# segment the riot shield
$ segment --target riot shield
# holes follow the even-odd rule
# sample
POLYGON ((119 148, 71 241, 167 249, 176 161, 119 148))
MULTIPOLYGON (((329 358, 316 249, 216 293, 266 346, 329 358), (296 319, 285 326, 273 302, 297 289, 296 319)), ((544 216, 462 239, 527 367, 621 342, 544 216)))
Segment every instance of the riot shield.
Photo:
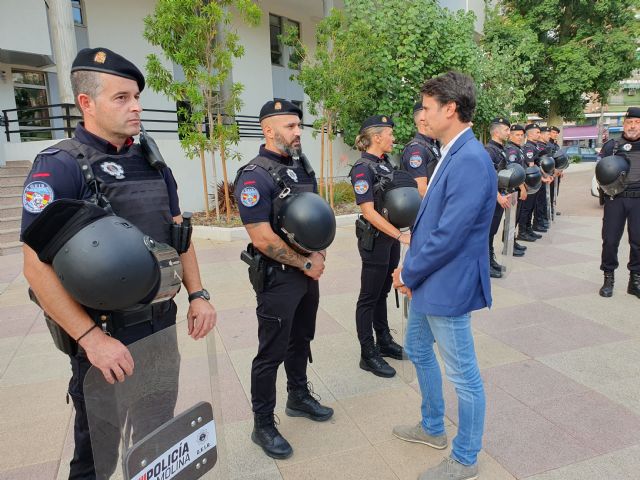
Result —
MULTIPOLYGON (((400 320, 402 342, 403 346, 406 342, 410 304, 410 300, 408 296, 401 294, 396 291, 396 298, 397 302, 399 294, 399 308, 401 318, 400 320)), ((408 357, 403 347, 403 358, 397 370, 397 372, 405 382, 410 384, 415 381, 416 377, 415 367, 408 357)), ((404 259, 408 248, 409 247, 401 243, 401 250, 400 265, 404 264, 404 259)))
POLYGON ((556 176, 554 179, 553 186, 554 191, 552 209, 552 221, 555 221, 556 213, 557 202, 559 186, 559 177, 556 176))
POLYGON ((209 333, 206 340, 195 341, 187 335, 186 320, 127 346, 134 360, 134 372, 121 383, 108 384, 99 369, 91 366, 85 378, 84 393, 97 479, 154 480, 190 480, 200 478, 227 478, 222 462, 218 462, 221 427, 219 390, 213 386, 217 377, 214 332, 209 333))
POLYGON ((551 183, 549 183, 545 184, 546 207, 546 213, 547 219, 551 220, 552 213, 551 196, 551 189, 553 184, 551 183))
POLYGON ((517 193, 512 193, 508 196, 510 201, 508 206, 504 211, 503 234, 503 246, 500 263, 502 267, 502 278, 506 278, 512 271, 513 257, 513 252, 515 240, 515 232, 517 224, 516 214, 517 208, 517 193))

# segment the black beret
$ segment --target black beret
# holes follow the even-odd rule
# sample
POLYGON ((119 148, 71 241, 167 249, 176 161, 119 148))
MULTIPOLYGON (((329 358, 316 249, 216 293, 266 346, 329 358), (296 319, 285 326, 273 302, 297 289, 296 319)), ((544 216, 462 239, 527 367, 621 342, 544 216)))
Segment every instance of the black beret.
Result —
POLYGON ((490 123, 493 124, 501 124, 506 126, 509 127, 511 126, 510 122, 504 117, 497 117, 493 119, 492 119, 490 123))
POLYGON ((626 113, 625 118, 640 118, 640 107, 629 107, 626 113))
POLYGON ((551 126, 550 129, 550 131, 554 131, 555 132, 560 133, 560 129, 559 128, 555 126, 551 126))
POLYGON ((86 48, 79 51, 72 64, 71 72, 80 71, 93 71, 105 73, 135 80, 141 93, 145 86, 145 80, 144 76, 138 68, 132 63, 120 55, 106 48, 96 48, 92 49, 86 48))
POLYGON ((390 117, 382 115, 378 115, 372 116, 364 120, 360 129, 360 133, 369 128, 374 127, 389 127, 394 128, 394 123, 390 117))
POLYGON ((419 111, 423 110, 423 106, 422 101, 418 101, 420 102, 416 102, 413 107, 413 112, 414 114, 418 112, 419 111))
POLYGON ((303 113, 301 109, 291 102, 284 100, 273 100, 265 103, 261 109, 259 115, 259 121, 273 116, 284 115, 295 115, 302 119, 303 113))
POLYGON ((532 124, 527 124, 525 127, 525 131, 528 131, 532 129, 540 129, 540 126, 536 123, 530 123, 532 124))
POLYGON ((514 124, 510 126, 510 131, 520 131, 524 132, 525 130, 524 126, 518 124, 514 124))
POLYGON ((551 130, 550 128, 546 126, 542 126, 541 128, 540 126, 540 131, 543 132, 550 132, 551 130))

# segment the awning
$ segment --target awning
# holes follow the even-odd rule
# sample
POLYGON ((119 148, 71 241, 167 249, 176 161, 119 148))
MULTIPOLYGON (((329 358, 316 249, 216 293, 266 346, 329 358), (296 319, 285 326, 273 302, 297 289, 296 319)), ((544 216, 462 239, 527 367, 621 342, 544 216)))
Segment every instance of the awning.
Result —
POLYGON ((564 127, 563 132, 563 140, 572 140, 593 139, 597 139, 598 135, 598 125, 594 126, 572 126, 564 127))

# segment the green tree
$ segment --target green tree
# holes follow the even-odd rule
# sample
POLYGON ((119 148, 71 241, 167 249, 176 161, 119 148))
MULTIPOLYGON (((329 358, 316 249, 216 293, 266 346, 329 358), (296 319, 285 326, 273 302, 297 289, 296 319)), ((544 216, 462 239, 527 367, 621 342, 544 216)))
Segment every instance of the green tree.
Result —
POLYGON ((540 52, 532 70, 532 82, 533 90, 520 107, 521 111, 535 112, 542 116, 547 116, 551 124, 562 124, 562 118, 577 118, 581 116, 589 94, 594 94, 603 100, 618 81, 625 79, 640 65, 636 57, 637 38, 640 31, 635 15, 640 4, 640 0, 502 0, 500 5, 504 13, 504 22, 506 29, 512 32, 520 30, 533 38, 528 45, 540 52))
MULTIPOLYGON (((226 160, 230 155, 229 147, 239 140, 237 125, 232 120, 241 103, 239 96, 243 87, 238 83, 230 83, 229 78, 233 59, 243 56, 244 50, 237 34, 230 30, 233 9, 248 25, 258 25, 261 15, 261 9, 250 0, 158 0, 153 14, 145 18, 144 36, 152 44, 160 47, 166 59, 180 66, 184 73, 185 81, 177 81, 155 53, 147 56, 148 82, 151 88, 185 105, 178 110, 178 117, 185 120, 179 123, 180 142, 188 157, 192 158, 200 154, 202 165, 205 207, 209 215, 206 173, 204 166, 204 150, 211 152, 213 168, 214 184, 218 184, 214 152, 219 152, 222 164, 227 222, 230 215, 230 204, 226 160)), ((216 217, 220 219, 217 187, 214 192, 216 217)))

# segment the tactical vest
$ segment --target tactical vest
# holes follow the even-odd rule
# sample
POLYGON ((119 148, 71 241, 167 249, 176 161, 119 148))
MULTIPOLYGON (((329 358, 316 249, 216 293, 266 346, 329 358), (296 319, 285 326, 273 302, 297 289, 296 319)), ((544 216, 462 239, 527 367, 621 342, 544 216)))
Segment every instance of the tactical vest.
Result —
POLYGON ((529 158, 525 156, 527 162, 533 162, 536 164, 534 165, 539 165, 539 158, 541 154, 537 144, 537 142, 528 141, 523 145, 526 147, 530 147, 533 151, 533 158, 529 158))
POLYGON ((623 155, 629 162, 630 168, 625 180, 626 190, 630 190, 635 191, 640 190, 640 140, 633 142, 621 138, 620 140, 616 140, 614 146, 613 155, 623 155))
POLYGON ((519 146, 513 143, 507 143, 505 147, 505 152, 507 156, 507 163, 516 163, 526 168, 526 160, 524 154, 519 146))
MULTIPOLYGON (((427 170, 429 178, 432 173, 435 166, 431 167, 428 165, 437 163, 440 158, 440 154, 439 150, 436 145, 424 139, 423 135, 417 134, 415 136, 405 147, 402 154, 403 156, 407 149, 411 148, 413 146, 419 145, 428 151, 432 155, 432 159, 428 160, 427 170)), ((400 161, 400 169, 406 171, 407 169, 404 162, 400 161)))
POLYGON ((242 167, 238 170, 234 182, 234 189, 237 188, 242 173, 246 171, 251 171, 257 168, 261 168, 267 172, 279 191, 278 195, 272 200, 272 208, 270 214, 270 224, 274 232, 277 232, 276 218, 283 202, 290 195, 303 192, 316 192, 317 188, 315 173, 312 168, 307 159, 303 154, 299 160, 293 159, 292 165, 286 165, 268 157, 258 156, 242 167))
POLYGON ((373 195, 374 197, 374 209, 381 214, 384 207, 384 196, 385 192, 402 187, 410 187, 417 188, 417 183, 407 171, 394 169, 390 163, 386 160, 383 162, 376 162, 367 158, 362 157, 353 165, 352 169, 361 164, 366 164, 374 175, 373 195))
POLYGON ((143 155, 141 148, 138 144, 133 144, 124 154, 106 154, 75 139, 65 139, 53 147, 67 152, 77 160, 86 183, 94 193, 94 197, 100 195, 106 197, 115 214, 128 220, 145 234, 159 242, 170 244, 170 226, 173 222, 170 210, 169 196, 164 178, 161 172, 149 165, 143 155))
POLYGON ((506 168, 507 162, 507 157, 504 148, 499 148, 496 144, 492 143, 488 143, 485 145, 485 149, 489 150, 493 153, 492 160, 494 168, 498 172, 506 168), (499 160, 497 164, 494 159, 496 156, 499 160))

